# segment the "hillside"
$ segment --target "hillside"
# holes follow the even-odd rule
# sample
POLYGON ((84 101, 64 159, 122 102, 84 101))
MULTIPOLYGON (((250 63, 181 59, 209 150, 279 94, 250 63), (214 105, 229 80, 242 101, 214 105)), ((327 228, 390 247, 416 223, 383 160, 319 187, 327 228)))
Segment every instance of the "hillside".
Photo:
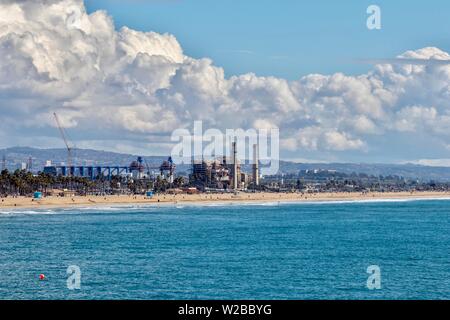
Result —
MULTIPOLYGON (((434 167, 409 164, 373 164, 351 163, 331 163, 327 164, 301 163, 282 161, 280 164, 280 173, 296 173, 302 170, 312 170, 316 169, 331 170, 349 174, 354 173, 363 173, 371 175, 396 175, 408 178, 424 180, 450 181, 450 167, 434 167)), ((65 163, 67 154, 65 149, 42 149, 26 147, 11 147, 13 148, 0 149, 0 159, 5 157, 8 170, 15 170, 21 167, 23 163, 27 163, 30 156, 33 160, 33 171, 37 172, 42 169, 48 159, 55 164, 65 163)), ((130 164, 138 155, 127 154, 87 149, 77 149, 74 157, 76 164, 93 165, 118 165, 122 166, 130 164)), ((158 167, 166 157, 157 156, 143 157, 150 167, 158 167)), ((177 172, 187 174, 190 170, 190 165, 182 165, 177 168, 177 172)), ((250 172, 250 166, 244 166, 244 171, 250 172)))

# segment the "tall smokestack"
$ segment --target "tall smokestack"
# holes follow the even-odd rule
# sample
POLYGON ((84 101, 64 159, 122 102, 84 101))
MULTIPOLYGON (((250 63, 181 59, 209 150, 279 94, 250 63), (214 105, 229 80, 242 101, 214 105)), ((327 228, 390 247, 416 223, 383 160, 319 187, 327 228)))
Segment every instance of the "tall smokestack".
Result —
POLYGON ((253 147, 253 177, 254 187, 259 186, 259 148, 258 144, 254 144, 253 147))
POLYGON ((237 153, 237 145, 236 138, 235 140, 232 144, 233 162, 233 189, 236 190, 238 189, 238 172, 237 153))

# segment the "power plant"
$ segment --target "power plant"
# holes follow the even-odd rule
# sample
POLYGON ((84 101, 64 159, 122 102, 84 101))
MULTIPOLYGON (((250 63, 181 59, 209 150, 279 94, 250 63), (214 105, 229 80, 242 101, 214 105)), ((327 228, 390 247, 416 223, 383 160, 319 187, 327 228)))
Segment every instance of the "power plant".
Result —
MULTIPOLYGON (((106 160, 107 164, 77 164, 74 156, 75 144, 72 143, 57 114, 53 113, 56 124, 67 151, 67 161, 56 165, 47 160, 42 172, 53 176, 86 178, 90 180, 112 181, 114 177, 124 178, 126 182, 143 180, 144 184, 151 180, 164 186, 164 190, 168 188, 174 188, 181 186, 190 186, 202 191, 235 191, 250 189, 258 189, 260 184, 259 169, 259 150, 257 144, 253 145, 253 163, 249 174, 242 172, 238 154, 238 143, 236 138, 232 139, 230 153, 211 160, 197 160, 193 159, 191 165, 191 173, 180 177, 188 176, 189 182, 175 179, 176 166, 171 156, 158 166, 151 166, 140 156, 129 164, 112 165, 110 161, 106 160)), ((21 170, 33 171, 33 158, 29 157, 27 163, 22 163, 21 170)), ((2 164, 2 169, 6 169, 6 159, 3 155, 2 164)))
POLYGON ((253 174, 250 176, 242 171, 238 158, 238 151, 237 141, 232 141, 231 156, 227 159, 226 155, 221 158, 210 161, 203 160, 199 161, 192 160, 192 173, 190 176, 190 184, 203 191, 220 190, 232 190, 236 191, 246 189, 250 186, 256 187, 259 186, 259 171, 258 156, 255 152, 259 149, 256 144, 253 148, 255 164, 253 164, 253 174))
POLYGON ((220 189, 227 190, 233 188, 233 179, 232 170, 231 166, 227 162, 226 157, 223 157, 221 161, 220 160, 206 161, 205 160, 199 161, 193 161, 192 166, 192 173, 190 176, 190 184, 201 190, 212 189, 220 189))
MULTIPOLYGON (((238 148, 237 141, 233 141, 230 156, 224 156, 211 160, 192 160, 191 167, 192 172, 189 176, 189 184, 199 190, 205 191, 220 190, 235 191, 244 190, 250 188, 256 189, 260 186, 258 145, 253 145, 253 162, 250 174, 242 172, 238 156, 238 148)), ((166 160, 159 166, 151 167, 144 161, 142 157, 138 157, 127 166, 119 165, 54 165, 48 160, 42 172, 56 176, 63 176, 84 177, 93 180, 101 179, 111 181, 114 176, 126 177, 136 180, 155 178, 155 172, 159 172, 159 176, 171 186, 174 182, 175 178, 176 166, 171 157, 166 160)))

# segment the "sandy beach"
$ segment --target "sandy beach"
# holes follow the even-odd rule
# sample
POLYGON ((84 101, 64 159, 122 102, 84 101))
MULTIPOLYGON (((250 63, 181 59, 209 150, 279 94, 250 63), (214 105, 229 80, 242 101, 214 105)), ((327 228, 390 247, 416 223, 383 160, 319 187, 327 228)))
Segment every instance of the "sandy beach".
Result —
POLYGON ((174 195, 164 194, 156 195, 150 199, 143 196, 130 196, 126 195, 110 196, 86 196, 64 197, 45 197, 39 200, 34 199, 30 197, 10 197, 0 199, 0 209, 5 208, 23 208, 56 207, 87 206, 118 205, 147 205, 163 203, 173 204, 184 203, 199 204, 239 202, 272 202, 276 201, 283 202, 348 201, 376 200, 409 199, 450 199, 450 192, 409 192, 373 193, 322 193, 312 194, 290 193, 247 193, 241 192, 237 194, 180 194, 174 195))

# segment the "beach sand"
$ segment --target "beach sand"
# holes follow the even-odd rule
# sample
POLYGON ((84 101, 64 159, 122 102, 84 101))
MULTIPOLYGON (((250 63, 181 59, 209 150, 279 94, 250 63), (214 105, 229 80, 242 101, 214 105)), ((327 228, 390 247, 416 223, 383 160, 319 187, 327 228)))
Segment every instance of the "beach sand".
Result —
POLYGON ((363 194, 361 193, 321 193, 311 194, 291 193, 247 193, 241 192, 237 194, 193 194, 195 195, 181 194, 173 195, 165 194, 155 195, 153 198, 149 199, 144 196, 130 196, 126 195, 114 196, 86 196, 64 197, 45 197, 40 200, 33 199, 30 197, 10 197, 0 199, 0 209, 5 208, 28 208, 51 207, 92 206, 113 205, 148 205, 162 203, 172 204, 185 203, 197 204, 241 202, 296 202, 339 201, 383 200, 400 199, 398 200, 411 199, 450 199, 450 192, 396 192, 380 193, 376 192, 363 194))

